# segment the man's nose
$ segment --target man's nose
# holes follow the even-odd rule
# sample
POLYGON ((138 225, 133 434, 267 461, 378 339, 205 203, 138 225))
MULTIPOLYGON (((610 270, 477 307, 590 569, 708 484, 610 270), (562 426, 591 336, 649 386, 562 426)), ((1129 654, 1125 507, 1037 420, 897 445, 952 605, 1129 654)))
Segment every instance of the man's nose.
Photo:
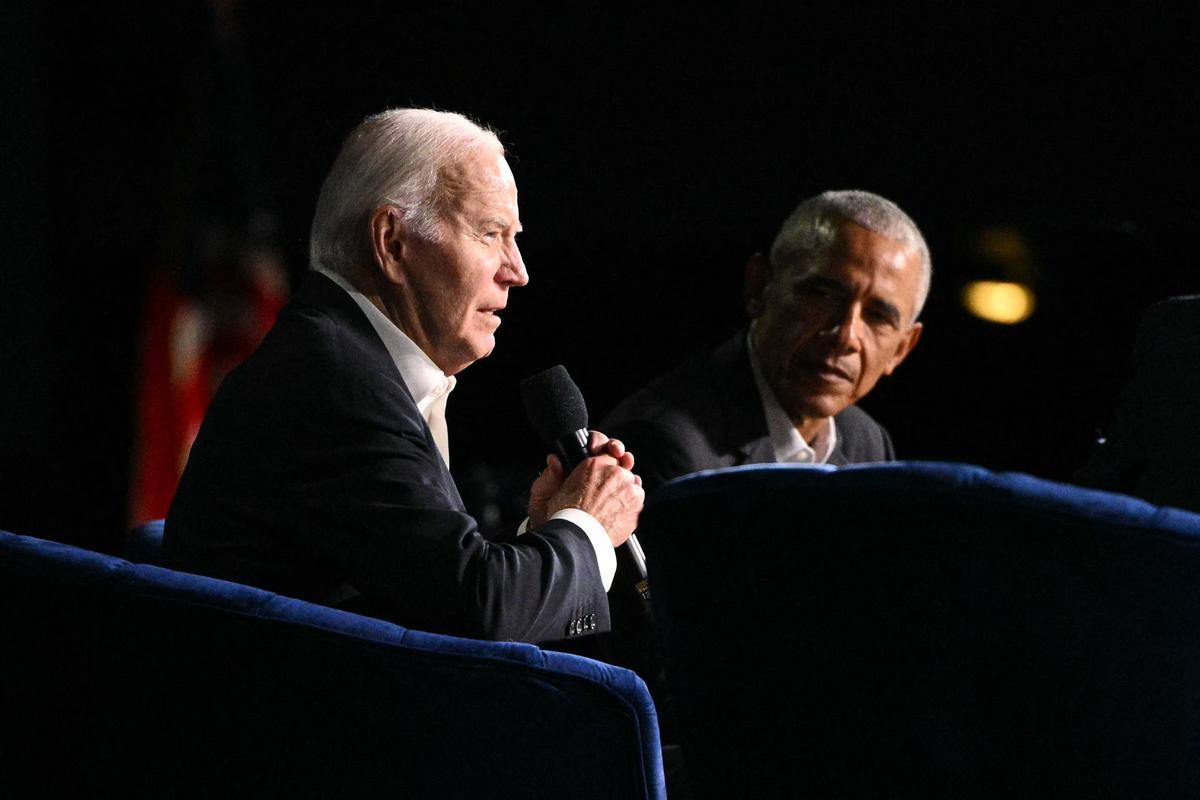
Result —
POLYGON ((518 246, 514 240, 504 251, 504 256, 501 266, 501 281, 508 286, 525 286, 529 281, 529 276, 525 266, 518 246))
POLYGON ((860 310, 856 304, 850 304, 842 309, 827 320, 826 326, 819 331, 819 335, 835 342, 839 352, 852 351, 861 346, 861 332, 863 323, 860 310))

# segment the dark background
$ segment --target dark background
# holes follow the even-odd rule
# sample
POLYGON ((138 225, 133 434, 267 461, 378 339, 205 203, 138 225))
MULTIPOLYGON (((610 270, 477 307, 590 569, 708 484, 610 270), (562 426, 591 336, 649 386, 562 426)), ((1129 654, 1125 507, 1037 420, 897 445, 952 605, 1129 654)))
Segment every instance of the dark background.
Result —
POLYGON ((791 5, 789 12, 734 10, 711 2, 666 10, 533 11, 463 3, 226 3, 239 39, 221 44, 208 4, 192 2, 135 10, 6 3, 0 19, 6 111, 3 124, 5 261, 0 277, 0 528, 103 546, 126 524, 139 322, 147 278, 166 260, 164 232, 189 206, 177 193, 190 142, 229 107, 238 107, 237 149, 205 156, 205 169, 233 171, 250 187, 230 203, 269 208, 292 281, 304 275, 307 230, 319 185, 344 135, 363 116, 393 105, 423 105, 463 112, 494 127, 507 144, 521 191, 524 252, 533 282, 513 295, 495 354, 464 373, 449 410, 455 471, 466 483, 476 464, 528 481, 542 455, 520 408, 516 381, 545 366, 563 362, 587 395, 594 420, 651 376, 725 338, 742 325, 741 268, 801 198, 828 188, 869 188, 898 202, 923 226, 936 271, 921 347, 863 405, 890 429, 902 457, 962 461, 1065 480, 1083 460, 1126 378, 1135 322, 1150 301, 1196 290, 1192 242, 1200 214, 1196 167, 1198 37, 1194 20, 1140 12, 1019 14, 1009 6, 902 13, 883 4, 791 5), (1004 271, 977 246, 982 231, 1015 230, 1029 253, 1014 269, 1031 279, 1040 305, 1026 324, 1005 328, 971 318, 958 305, 962 283, 1004 271))

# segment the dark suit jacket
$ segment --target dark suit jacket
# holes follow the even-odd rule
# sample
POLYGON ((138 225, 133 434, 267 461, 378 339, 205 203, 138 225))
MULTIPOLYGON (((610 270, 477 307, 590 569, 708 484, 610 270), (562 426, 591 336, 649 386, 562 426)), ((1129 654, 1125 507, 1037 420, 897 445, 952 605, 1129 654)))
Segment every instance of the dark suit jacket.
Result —
MULTIPOLYGON (((674 477, 709 469, 775 461, 774 452, 753 374, 744 329, 705 357, 694 360, 661 377, 620 403, 604 420, 599 430, 624 441, 636 458, 636 469, 650 492, 674 477)), ((894 450, 888 433, 866 413, 852 405, 836 416, 837 443, 828 463, 835 465, 895 460, 894 450)))
POLYGON ((1115 417, 1103 443, 1098 444, 1089 462, 1075 475, 1076 483, 1134 495, 1155 503, 1200 511, 1200 295, 1169 298, 1150 306, 1139 327, 1135 344, 1135 376, 1122 392, 1115 417))
POLYGON ((327 277, 311 273, 256 352, 226 377, 207 413, 166 520, 163 554, 168 566, 250 584, 311 601, 328 603, 349 584, 362 595, 351 607, 419 629, 482 638, 533 641, 553 640, 609 628, 609 607, 591 543, 576 525, 556 520, 511 542, 487 541, 467 512, 427 427, 381 339, 350 296, 327 277))

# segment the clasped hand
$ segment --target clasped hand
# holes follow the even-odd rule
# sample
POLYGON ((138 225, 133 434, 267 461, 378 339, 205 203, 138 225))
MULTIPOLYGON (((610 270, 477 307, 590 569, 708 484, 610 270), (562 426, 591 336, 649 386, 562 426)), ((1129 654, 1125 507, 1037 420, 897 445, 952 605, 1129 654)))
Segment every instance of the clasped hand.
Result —
POLYGON ((625 542, 634 530, 645 499, 641 477, 632 472, 634 458, 619 439, 611 439, 597 431, 590 431, 588 445, 589 456, 567 475, 561 459, 552 454, 547 457, 547 467, 532 484, 530 491, 529 516, 531 529, 536 529, 558 511, 567 508, 576 508, 588 513, 603 526, 615 547, 625 542))

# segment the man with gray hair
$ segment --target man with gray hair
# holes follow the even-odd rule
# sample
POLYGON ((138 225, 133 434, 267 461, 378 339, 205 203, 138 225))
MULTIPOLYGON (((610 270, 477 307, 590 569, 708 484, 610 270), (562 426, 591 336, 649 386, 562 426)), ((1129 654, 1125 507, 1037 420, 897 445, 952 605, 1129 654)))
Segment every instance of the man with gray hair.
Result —
MULTIPOLYGON (((621 402, 600 425, 638 452, 638 469, 649 493, 674 477, 704 470, 754 463, 843 464, 895 460, 893 445, 887 431, 854 404, 868 394, 882 376, 891 374, 913 350, 923 329, 918 317, 930 287, 931 265, 928 249, 915 223, 892 201, 863 191, 829 191, 803 201, 785 221, 767 258, 756 253, 746 265, 744 299, 750 325, 711 352, 659 378, 621 402)), ((668 703, 647 605, 630 599, 639 576, 622 548, 613 592, 613 632, 594 643, 602 658, 636 669, 648 682, 665 717, 668 703)))
POLYGON ((165 523, 164 560, 169 565, 395 620, 412 628, 482 638, 545 642, 587 635, 609 629, 607 593, 616 568, 615 548, 630 536, 645 495, 621 442, 593 432, 589 457, 568 474, 555 456, 530 489, 529 519, 520 534, 491 542, 466 512, 450 473, 444 410, 457 373, 492 351, 509 291, 530 280, 515 239, 521 229, 515 181, 497 136, 460 115, 423 109, 396 109, 367 118, 348 137, 320 192, 311 233, 311 272, 256 352, 226 377, 206 415, 165 523))
POLYGON ((890 200, 864 191, 829 191, 803 201, 782 225, 767 258, 756 253, 746 266, 744 301, 751 324, 708 355, 663 376, 622 402, 601 425, 638 450, 639 470, 649 491, 671 478, 701 470, 752 463, 777 462, 845 464, 895 459, 889 434, 855 404, 870 392, 880 378, 891 374, 914 348, 923 329, 918 317, 930 288, 931 264, 928 249, 916 224, 890 200))

